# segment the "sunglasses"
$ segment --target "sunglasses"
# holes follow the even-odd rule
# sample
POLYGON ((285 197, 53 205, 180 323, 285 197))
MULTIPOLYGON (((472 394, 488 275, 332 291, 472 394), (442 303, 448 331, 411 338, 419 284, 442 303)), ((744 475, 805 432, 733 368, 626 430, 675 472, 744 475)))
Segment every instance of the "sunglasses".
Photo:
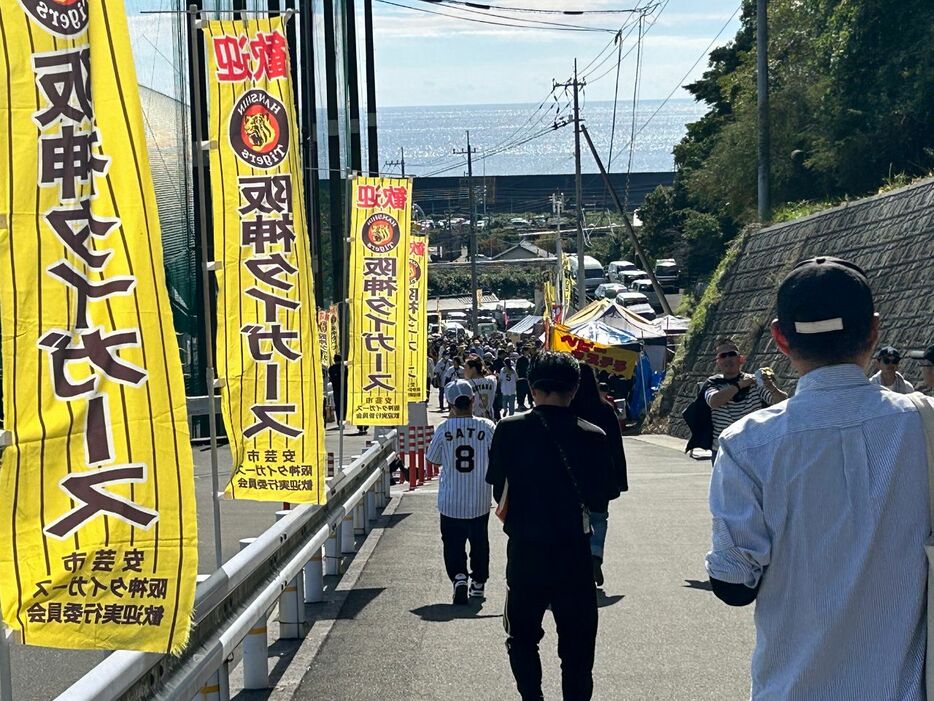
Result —
POLYGON ((723 359, 737 357, 739 356, 739 352, 735 350, 728 351, 717 354, 717 359, 723 359))
POLYGON ((880 359, 883 364, 888 365, 896 365, 900 363, 900 360, 895 358, 890 357, 886 357, 880 359))

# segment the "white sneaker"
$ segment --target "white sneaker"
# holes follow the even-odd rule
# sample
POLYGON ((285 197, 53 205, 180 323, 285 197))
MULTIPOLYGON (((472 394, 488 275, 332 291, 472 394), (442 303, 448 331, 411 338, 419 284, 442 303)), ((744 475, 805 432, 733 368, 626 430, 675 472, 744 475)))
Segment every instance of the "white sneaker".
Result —
POLYGON ((468 593, 469 597, 476 597, 481 598, 485 596, 485 583, 472 581, 471 580, 468 593))
POLYGON ((466 604, 468 600, 468 581, 466 575, 461 574, 456 576, 453 585, 453 604, 466 604))

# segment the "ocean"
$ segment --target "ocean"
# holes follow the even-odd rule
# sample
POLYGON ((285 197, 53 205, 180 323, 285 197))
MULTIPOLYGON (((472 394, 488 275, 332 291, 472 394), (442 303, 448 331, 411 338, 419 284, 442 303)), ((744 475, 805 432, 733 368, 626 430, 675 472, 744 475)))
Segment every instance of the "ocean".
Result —
MULTIPOLYGON (((539 104, 515 104, 378 108, 380 162, 399 161, 403 149, 407 175, 459 175, 467 171, 465 159, 452 153, 466 148, 466 130, 470 131, 471 147, 476 149, 473 166, 475 175, 567 174, 574 171, 574 132, 572 123, 556 130, 548 130, 556 115, 570 115, 564 101, 539 108, 539 104)), ((632 172, 656 172, 673 170, 672 148, 685 136, 687 124, 700 118, 705 111, 704 106, 688 99, 667 101, 645 100, 638 102, 635 117, 636 130, 631 167, 632 172)), ((582 118, 604 162, 612 172, 625 172, 629 166, 629 145, 632 128, 632 101, 620 101, 617 106, 615 135, 613 131, 613 102, 584 101, 581 110, 582 118), (613 138, 613 157, 609 158, 611 134, 613 138)), ((582 172, 599 172, 582 137, 582 172)), ((384 171, 398 173, 401 168, 382 165, 384 171)))

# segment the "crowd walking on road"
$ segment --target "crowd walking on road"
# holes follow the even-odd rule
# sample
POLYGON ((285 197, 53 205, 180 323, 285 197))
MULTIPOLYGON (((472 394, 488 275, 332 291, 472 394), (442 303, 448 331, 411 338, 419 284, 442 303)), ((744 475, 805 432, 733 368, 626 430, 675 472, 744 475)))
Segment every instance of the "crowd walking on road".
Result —
MULTIPOLYGON (((752 700, 926 699, 928 563, 925 548, 932 526, 929 470, 934 470, 934 347, 903 352, 891 345, 879 345, 881 322, 865 272, 846 260, 820 256, 798 264, 777 289, 777 317, 771 324, 772 340, 799 376, 792 397, 768 366, 747 373, 742 345, 728 336, 716 341, 711 359, 718 372, 699 385, 697 399, 684 414, 693 436, 687 447, 710 450, 711 547, 704 560, 712 593, 729 606, 755 605, 756 644, 750 655, 752 700), (917 361, 922 371, 918 392, 899 370, 904 356, 917 361)), ((507 537, 503 620, 508 661, 522 700, 543 700, 540 648, 543 618, 550 609, 556 625, 564 700, 590 700, 598 632, 597 588, 602 586, 609 503, 630 489, 620 420, 593 368, 568 355, 495 337, 470 340, 436 339, 432 346, 431 385, 438 390, 439 409, 451 411, 435 432, 426 459, 440 466, 438 505, 443 555, 455 605, 486 595, 490 575, 489 514, 492 505, 507 537)))

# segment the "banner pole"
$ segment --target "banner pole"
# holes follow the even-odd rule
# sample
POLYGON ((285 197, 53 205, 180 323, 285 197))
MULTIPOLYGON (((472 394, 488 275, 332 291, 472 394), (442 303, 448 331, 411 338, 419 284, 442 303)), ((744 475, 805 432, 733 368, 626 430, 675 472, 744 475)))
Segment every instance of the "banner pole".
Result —
MULTIPOLYGON (((347 356, 347 348, 349 340, 349 324, 350 306, 348 298, 349 292, 349 280, 350 244, 351 240, 349 233, 351 224, 350 215, 350 206, 353 183, 353 178, 355 174, 352 170, 348 175, 345 187, 345 210, 346 234, 342 238, 342 253, 343 263, 341 267, 342 277, 340 281, 341 289, 341 296, 340 303, 344 308, 344 314, 340 315, 338 319, 342 364, 347 370, 343 377, 344 383, 349 383, 349 362, 347 356)), ((343 462, 344 425, 342 421, 339 439, 339 459, 338 466, 342 468, 343 462)), ((349 387, 347 389, 349 397, 349 387)))
MULTIPOLYGON (((203 108, 200 89, 193 88, 192 93, 193 99, 195 142, 195 162, 196 178, 199 184, 198 191, 198 202, 201 224, 199 234, 202 253, 203 276, 202 292, 204 335, 204 353, 206 365, 206 384, 209 400, 208 422, 210 441, 213 523, 216 567, 219 569, 223 563, 221 521, 219 498, 219 486, 216 411, 215 407, 216 387, 213 340, 211 331, 210 272, 215 268, 208 260, 208 241, 206 229, 204 225, 207 208, 204 187, 204 159, 207 155, 202 132, 202 122, 203 108)), ((197 41, 199 24, 197 17, 199 11, 197 5, 192 4, 188 6, 189 16, 189 36, 191 41, 197 41)), ((200 59, 199 47, 196 43, 191 49, 193 76, 198 80, 204 80, 200 59)))

